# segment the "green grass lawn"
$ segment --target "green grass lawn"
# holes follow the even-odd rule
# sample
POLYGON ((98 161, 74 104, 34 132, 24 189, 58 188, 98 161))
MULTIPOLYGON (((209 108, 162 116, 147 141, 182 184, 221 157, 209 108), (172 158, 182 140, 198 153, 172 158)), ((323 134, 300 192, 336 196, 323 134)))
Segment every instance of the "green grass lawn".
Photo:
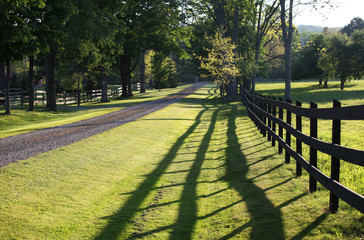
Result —
POLYGON ((12 164, 0 169, 0 239, 137 239, 276 239, 361 239, 364 235, 364 216, 341 201, 340 212, 333 215, 327 214, 328 192, 321 190, 313 194, 307 194, 307 177, 294 178, 294 164, 284 164, 284 155, 278 155, 276 149, 263 139, 249 118, 242 104, 238 102, 222 106, 212 86, 208 85, 177 103, 140 119, 74 144, 12 164))
MULTIPOLYGON (((304 107, 309 108, 310 101, 317 103, 318 108, 327 108, 332 107, 332 100, 336 99, 342 102, 342 106, 364 105, 364 80, 359 81, 352 81, 345 84, 345 90, 340 90, 340 82, 329 82, 327 89, 315 82, 310 81, 296 82, 292 82, 292 96, 293 104, 297 100, 301 101, 304 107)), ((355 149, 364 150, 364 121, 342 121, 341 140, 341 145, 355 149)), ((357 192, 364 195, 364 168, 356 165, 341 161, 341 167, 340 180, 344 185, 357 192)), ((267 96, 284 97, 284 82, 267 82, 257 84, 256 88, 259 93, 267 96)), ((327 142, 331 142, 332 134, 332 121, 324 120, 318 120, 318 138, 327 142)), ((330 177, 331 166, 330 165, 331 157, 326 154, 318 152, 318 168, 330 177)), ((309 136, 309 119, 303 117, 303 132, 309 136)), ((303 156, 309 160, 309 146, 303 145, 303 156)), ((295 126, 295 116, 292 116, 293 120, 291 125, 295 126)), ((292 146, 295 146, 295 139, 293 139, 292 146)))
POLYGON ((27 112, 28 106, 26 105, 23 107, 18 106, 12 107, 11 116, 4 115, 5 110, 3 106, 0 106, 0 138, 2 138, 14 135, 41 129, 51 127, 57 126, 82 120, 98 116, 125 108, 127 106, 153 100, 164 97, 177 92, 191 85, 182 85, 177 88, 157 90, 147 90, 147 93, 142 94, 135 92, 133 97, 129 98, 122 98, 105 103, 95 102, 90 102, 82 103, 80 107, 73 105, 66 106, 62 105, 58 105, 59 112, 50 112, 46 110, 44 106, 36 106, 34 112, 27 112))

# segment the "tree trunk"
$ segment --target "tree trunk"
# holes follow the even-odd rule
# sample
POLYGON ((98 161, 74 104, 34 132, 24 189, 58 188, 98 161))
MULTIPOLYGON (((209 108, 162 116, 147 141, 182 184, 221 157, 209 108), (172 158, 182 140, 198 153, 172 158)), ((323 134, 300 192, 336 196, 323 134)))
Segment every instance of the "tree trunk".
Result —
POLYGON ((129 73, 128 83, 127 87, 128 86, 127 90, 128 89, 127 93, 128 91, 128 96, 131 97, 129 96, 133 96, 132 89, 131 76, 129 73))
POLYGON ((243 82, 243 88, 249 91, 250 89, 251 91, 251 85, 252 79, 244 79, 243 82))
POLYGON ((10 77, 10 61, 9 59, 6 63, 6 91, 5 102, 5 106, 6 110, 5 115, 9 115, 11 114, 10 109, 10 82, 11 84, 10 77))
POLYGON ((81 98, 80 85, 80 72, 79 67, 78 65, 77 80, 77 106, 80 106, 81 102, 81 98))
POLYGON ((55 58, 54 54, 50 53, 47 53, 45 59, 45 70, 46 80, 47 100, 47 108, 51 111, 57 111, 56 98, 56 87, 54 75, 55 63, 55 58))
POLYGON ((119 56, 120 60, 120 72, 122 83, 122 95, 123 97, 127 97, 128 95, 128 84, 131 80, 130 68, 131 64, 131 59, 129 56, 125 55, 121 55, 119 56))
POLYGON ((107 77, 105 73, 105 69, 103 67, 102 69, 102 76, 101 83, 102 93, 101 102, 109 102, 108 95, 108 90, 107 77))
POLYGON ((34 86, 33 82, 34 74, 34 56, 29 56, 29 64, 28 81, 28 86, 29 98, 29 102, 28 111, 33 111, 34 109, 34 86))
POLYGON ((145 53, 143 52, 142 51, 139 64, 140 76, 140 93, 145 93, 145 53))
MULTIPOLYGON (((228 83, 227 88, 227 100, 230 101, 234 101, 237 99, 238 93, 238 89, 237 78, 236 76, 228 83)), ((232 41, 237 47, 238 41, 238 31, 239 13, 239 9, 237 5, 235 6, 234 21, 234 29, 233 34, 232 41)), ((234 51, 234 56, 235 60, 237 58, 236 54, 236 48, 234 51)))
POLYGON ((326 78, 324 81, 324 88, 327 88, 328 86, 328 80, 326 78))
POLYGON ((214 6, 214 10, 217 23, 219 29, 223 37, 225 36, 226 25, 225 10, 225 4, 223 1, 215 0, 217 1, 213 1, 214 6))
POLYGON ((284 48, 286 48, 285 59, 285 100, 290 99, 291 99, 291 43, 284 48))
POLYGON ((344 86, 346 79, 341 79, 340 89, 343 90, 344 90, 344 86))
POLYGON ((0 91, 4 90, 6 86, 6 81, 5 70, 5 66, 4 64, 0 64, 0 91))
POLYGON ((287 28, 286 19, 285 0, 280 0, 281 12, 281 19, 282 33, 284 42, 285 50, 285 100, 290 99, 291 99, 291 58, 292 46, 293 26, 293 0, 289 0, 289 9, 288 13, 289 15, 288 22, 288 26, 287 28))

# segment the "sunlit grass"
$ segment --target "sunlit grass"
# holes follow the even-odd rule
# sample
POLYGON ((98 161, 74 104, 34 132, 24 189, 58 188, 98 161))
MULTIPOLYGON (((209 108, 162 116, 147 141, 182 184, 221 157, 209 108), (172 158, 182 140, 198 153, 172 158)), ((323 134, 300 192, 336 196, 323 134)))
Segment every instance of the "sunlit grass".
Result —
POLYGON ((212 87, 208 85, 185 99, 140 119, 74 144, 12 164, 0 169, 0 239, 137 239, 279 239, 359 239, 364 233, 364 219, 361 213, 348 207, 341 208, 338 214, 330 215, 326 213, 328 202, 327 192, 322 191, 312 194, 307 193, 307 177, 294 178, 294 164, 286 165, 282 156, 262 138, 240 102, 223 105, 212 87))
MULTIPOLYGON (((36 130, 46 128, 57 126, 78 121, 98 116, 125 108, 127 106, 153 100, 164 97, 177 92, 189 86, 190 85, 182 85, 177 88, 157 90, 147 90, 145 94, 135 93, 133 97, 116 99, 106 103, 100 103, 99 101, 82 103, 80 107, 73 105, 66 106, 62 105, 58 105, 59 112, 48 112, 43 105, 36 106, 34 112, 27 112, 28 105, 27 107, 26 103, 24 107, 16 106, 11 110, 12 115, 8 116, 0 113, 0 138, 6 137, 36 130)), ((0 111, 1 113, 5 112, 4 107, 0 105, 0 111)))
MULTIPOLYGON (((318 108, 329 108, 333 106, 332 100, 335 99, 339 100, 343 106, 364 105, 364 80, 359 81, 352 81, 345 84, 345 90, 340 90, 340 82, 329 82, 328 88, 324 88, 316 82, 309 81, 305 82, 292 82, 292 94, 293 104, 297 100, 302 102, 304 107, 309 108, 310 101, 317 103, 318 108)), ((341 128, 341 145, 354 149, 364 150, 364 121, 342 121, 341 128)), ((364 195, 364 168, 341 160, 341 165, 340 182, 349 188, 363 195, 364 195)), ((259 93, 267 96, 284 97, 284 82, 268 82, 266 83, 260 82, 256 88, 259 93)), ((332 133, 332 121, 324 120, 318 120, 318 139, 331 143, 332 133)), ((318 168, 330 177, 331 166, 330 168, 331 158, 329 155, 318 152, 318 168)), ((309 119, 303 117, 303 133, 309 136, 309 119)), ((309 160, 309 147, 303 145, 303 156, 309 160)), ((292 125, 295 126, 295 116, 292 114, 292 125)), ((293 138, 292 146, 295 146, 295 139, 293 138)))

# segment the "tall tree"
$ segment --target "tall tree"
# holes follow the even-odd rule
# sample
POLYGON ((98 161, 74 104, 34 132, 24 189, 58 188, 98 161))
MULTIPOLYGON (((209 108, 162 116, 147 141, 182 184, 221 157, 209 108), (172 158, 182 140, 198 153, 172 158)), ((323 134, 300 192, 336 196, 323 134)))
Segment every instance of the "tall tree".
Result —
POLYGON ((213 38, 208 38, 211 43, 212 47, 209 51, 208 57, 204 58, 200 57, 201 63, 201 68, 205 69, 207 73, 202 76, 206 78, 217 83, 222 87, 222 91, 223 103, 225 103, 225 99, 224 94, 225 85, 231 82, 231 80, 238 76, 239 72, 236 64, 236 60, 234 52, 235 50, 235 45, 231 43, 231 39, 227 37, 223 37, 223 34, 218 30, 213 38))
POLYGON ((364 29, 364 21, 363 19, 359 17, 356 17, 352 19, 349 24, 344 26, 340 31, 341 33, 346 34, 349 36, 351 36, 354 32, 356 30, 360 30, 364 29))
POLYGON ((47 108, 52 111, 57 111, 56 98, 55 68, 56 58, 62 54, 62 50, 64 50, 64 43, 67 42, 68 34, 66 30, 66 25, 72 16, 77 13, 77 9, 74 1, 68 0, 59 0, 57 1, 47 0, 43 15, 41 22, 43 31, 40 37, 47 45, 47 48, 45 52, 45 68, 47 100, 47 108))
POLYGON ((119 72, 122 78, 123 96, 132 96, 131 79, 131 74, 135 69, 138 63, 140 53, 149 49, 156 50, 163 50, 167 52, 172 50, 179 51, 178 42, 176 39, 177 32, 173 30, 178 28, 180 18, 179 3, 181 1, 175 0, 170 0, 166 1, 160 0, 142 0, 134 1, 129 0, 125 2, 125 7, 124 14, 119 16, 124 25, 123 31, 118 33, 118 41, 123 47, 123 52, 119 54, 117 59, 119 63, 119 72))
POLYGON ((0 64, 6 66, 6 75, 5 80, 6 84, 6 110, 5 114, 10 114, 10 67, 11 61, 23 58, 25 46, 28 44, 28 40, 32 38, 31 34, 28 27, 27 20, 24 14, 26 10, 30 7, 36 6, 41 7, 43 6, 43 1, 39 0, 19 0, 13 1, 8 0, 0 2, 0 60, 0 64))
POLYGON ((280 6, 281 14, 280 12, 281 21, 281 25, 283 38, 285 49, 285 99, 291 99, 291 61, 292 53, 293 21, 293 7, 294 1, 292 0, 288 0, 289 3, 288 8, 288 23, 287 25, 286 14, 286 0, 280 0, 280 6))
POLYGON ((140 93, 145 93, 145 53, 144 51, 141 53, 139 65, 140 75, 140 93))
POLYGON ((255 37, 255 68, 254 75, 252 79, 251 90, 255 92, 255 85, 260 57, 261 50, 264 39, 268 32, 276 22, 278 18, 276 14, 279 8, 279 1, 275 0, 269 4, 264 0, 259 0, 254 3, 254 8, 256 13, 255 16, 255 32, 256 30, 255 37))

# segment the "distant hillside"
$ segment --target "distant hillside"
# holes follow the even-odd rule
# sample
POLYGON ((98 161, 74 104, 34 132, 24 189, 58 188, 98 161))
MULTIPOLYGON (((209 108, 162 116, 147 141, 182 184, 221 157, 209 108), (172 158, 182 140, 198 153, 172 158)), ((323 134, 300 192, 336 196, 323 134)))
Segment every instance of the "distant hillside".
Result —
MULTIPOLYGON (((307 25, 298 25, 298 30, 300 34, 304 33, 308 34, 315 33, 322 33, 324 29, 325 28, 321 26, 307 25)), ((333 28, 328 28, 328 32, 331 33, 335 33, 339 32, 341 28, 335 27, 333 28)))
MULTIPOLYGON (((324 27, 320 26, 308 25, 298 25, 298 30, 300 34, 301 45, 304 46, 309 39, 310 39, 310 35, 316 33, 321 33, 324 31, 324 27)), ((332 34, 337 33, 339 32, 341 28, 327 28, 326 30, 328 34, 332 34)))
POLYGON ((324 27, 319 26, 307 25, 298 25, 298 31, 301 33, 305 32, 308 33, 321 33, 323 31, 324 27))

